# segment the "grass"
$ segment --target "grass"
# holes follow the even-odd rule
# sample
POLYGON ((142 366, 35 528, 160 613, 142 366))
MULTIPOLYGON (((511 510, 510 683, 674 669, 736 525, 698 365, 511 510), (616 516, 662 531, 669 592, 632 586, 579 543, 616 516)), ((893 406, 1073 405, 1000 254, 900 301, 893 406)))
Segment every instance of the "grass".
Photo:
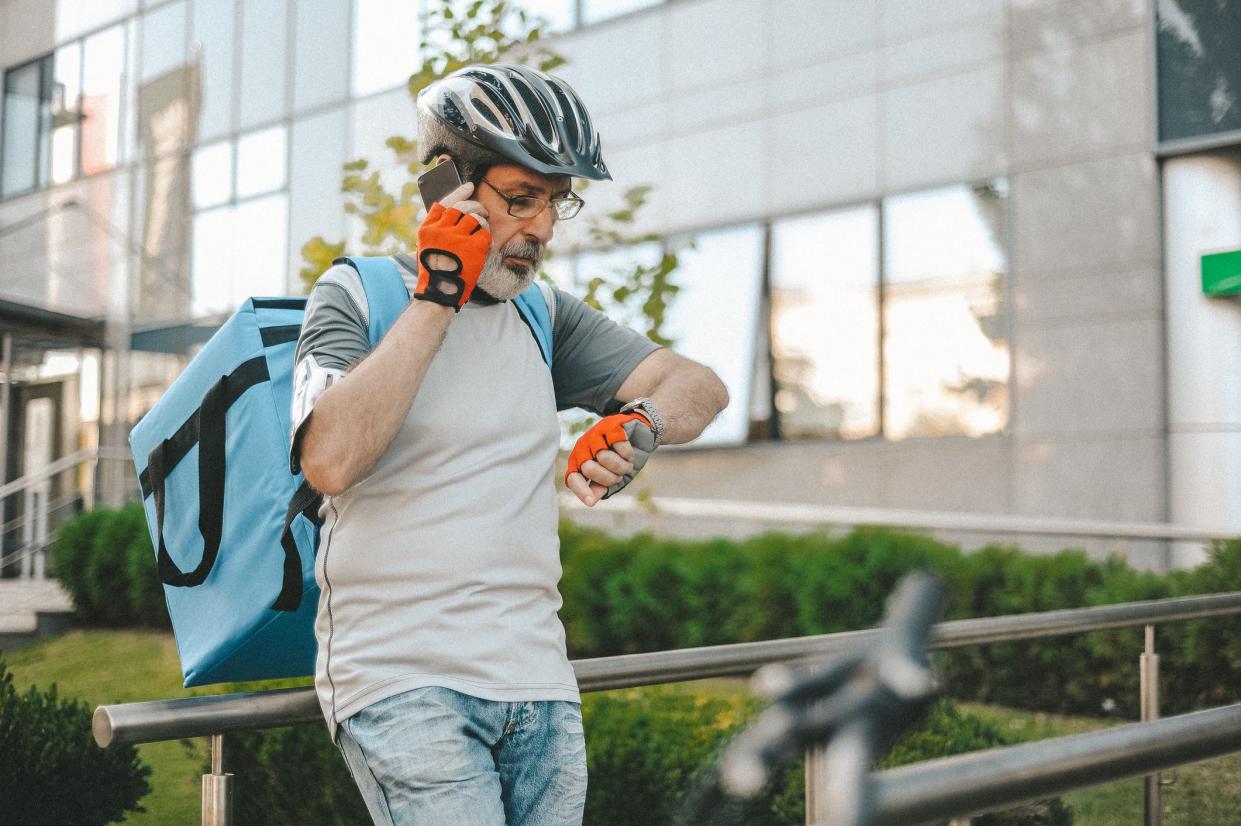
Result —
MULTIPOLYGON (((175 645, 170 634, 135 630, 82 630, 3 654, 19 688, 35 684, 44 687, 57 682, 63 695, 82 698, 89 706, 181 697, 238 690, 308 684, 308 679, 190 689, 182 688, 175 645)), ((141 802, 147 811, 131 815, 126 822, 146 826, 190 826, 200 821, 200 780, 207 752, 205 737, 191 741, 155 743, 138 746, 142 759, 152 767, 152 792, 141 802)), ((1167 826, 1224 826, 1241 823, 1241 753, 1187 766, 1164 775, 1176 781, 1163 787, 1163 823, 1167 826)), ((1076 826, 1131 826, 1142 822, 1142 779, 1135 778, 1066 794, 1063 799, 1074 809, 1076 826)), ((1115 721, 1040 713, 974 704, 961 704, 961 709, 995 723, 1017 740, 1030 741, 1084 732, 1114 725, 1115 721)), ((718 681, 719 690, 736 690, 736 681, 718 681)))
MULTIPOLYGON (((1181 767, 1163 774, 1164 779, 1174 781, 1162 787, 1162 823, 1166 826, 1227 826, 1241 823, 1241 754, 1234 754, 1181 767)), ((1075 826, 1130 826, 1143 822, 1143 778, 1128 779, 1067 793, 1061 799, 1073 809, 1075 826)), ((966 703, 961 703, 961 710, 989 720, 1019 741, 1033 741, 1097 730, 1123 722, 1042 713, 966 703)))
MULTIPOLYGON (((2 655, 20 690, 33 684, 45 688, 56 682, 63 696, 83 699, 92 709, 98 705, 184 697, 262 687, 269 688, 308 684, 308 680, 276 681, 260 684, 226 685, 192 689, 183 688, 177 653, 171 634, 140 630, 79 630, 2 655)), ((140 802, 147 811, 131 814, 125 822, 145 826, 189 826, 200 823, 200 784, 208 749, 206 737, 189 740, 142 744, 137 747, 142 759, 153 769, 149 781, 153 790, 140 802)))

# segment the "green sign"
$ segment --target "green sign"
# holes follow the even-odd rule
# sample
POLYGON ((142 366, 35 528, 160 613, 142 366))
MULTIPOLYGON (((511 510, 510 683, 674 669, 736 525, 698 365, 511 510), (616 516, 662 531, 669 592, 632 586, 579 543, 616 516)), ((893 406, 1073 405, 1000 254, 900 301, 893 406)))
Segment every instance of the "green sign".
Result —
POLYGON ((1205 294, 1210 296, 1241 294, 1241 250, 1201 255, 1202 288, 1205 294))

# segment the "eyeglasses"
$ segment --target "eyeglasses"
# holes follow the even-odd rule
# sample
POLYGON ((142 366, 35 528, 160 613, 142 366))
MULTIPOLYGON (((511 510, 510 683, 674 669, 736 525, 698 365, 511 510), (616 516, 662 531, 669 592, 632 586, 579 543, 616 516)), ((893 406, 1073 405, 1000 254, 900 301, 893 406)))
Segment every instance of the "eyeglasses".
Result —
POLYGON ((573 192, 549 200, 538 197, 525 195, 511 196, 501 191, 483 177, 482 182, 486 184, 502 198, 506 201, 508 214, 514 217, 524 219, 536 217, 548 206, 552 208, 554 217, 558 220, 567 220, 575 217, 584 205, 585 201, 573 192))

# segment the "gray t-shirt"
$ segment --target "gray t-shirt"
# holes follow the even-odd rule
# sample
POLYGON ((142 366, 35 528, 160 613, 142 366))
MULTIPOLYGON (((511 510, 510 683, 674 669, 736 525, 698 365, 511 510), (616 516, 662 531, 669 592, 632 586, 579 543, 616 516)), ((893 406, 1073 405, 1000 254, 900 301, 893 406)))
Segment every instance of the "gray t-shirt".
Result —
MULTIPOLYGON (((578 700, 576 681, 566 653, 557 585, 561 575, 554 468, 559 439, 556 410, 577 406, 605 415, 620 407, 613 397, 635 366, 658 347, 560 290, 554 290, 553 371, 546 368, 533 335, 512 303, 470 303, 454 318, 399 433, 369 475, 341 494, 326 499, 315 573, 321 591, 316 626, 319 648, 315 686, 333 737, 338 723, 370 704, 412 688, 435 685, 491 700, 578 700)), ((321 392, 368 352, 366 299, 356 272, 345 264, 328 270, 311 294, 297 350, 293 410, 295 433, 292 461, 296 466, 297 434, 321 392)), ((407 287, 417 277, 406 268, 407 287)))

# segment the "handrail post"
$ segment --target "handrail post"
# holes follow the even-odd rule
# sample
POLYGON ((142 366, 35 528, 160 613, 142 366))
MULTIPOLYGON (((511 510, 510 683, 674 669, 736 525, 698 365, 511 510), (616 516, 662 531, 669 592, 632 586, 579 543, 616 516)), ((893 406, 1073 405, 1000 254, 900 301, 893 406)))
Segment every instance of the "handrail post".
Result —
POLYGON ((805 820, 806 826, 825 823, 828 814, 826 769, 827 765, 826 753, 823 747, 810 747, 805 754, 805 820))
POLYGON ((233 774, 223 772, 223 734, 216 734, 210 736, 211 760, 211 773, 202 777, 202 826, 231 826, 233 807, 232 784, 233 774))
MULTIPOLYGON (((1145 627, 1145 640, 1144 651, 1139 657, 1140 675, 1140 719, 1145 722, 1159 719, 1159 695, 1158 686, 1159 658, 1155 651, 1155 626, 1148 623, 1145 627)), ((1156 773, 1144 777, 1144 826, 1160 826, 1162 809, 1160 775, 1156 773)))

